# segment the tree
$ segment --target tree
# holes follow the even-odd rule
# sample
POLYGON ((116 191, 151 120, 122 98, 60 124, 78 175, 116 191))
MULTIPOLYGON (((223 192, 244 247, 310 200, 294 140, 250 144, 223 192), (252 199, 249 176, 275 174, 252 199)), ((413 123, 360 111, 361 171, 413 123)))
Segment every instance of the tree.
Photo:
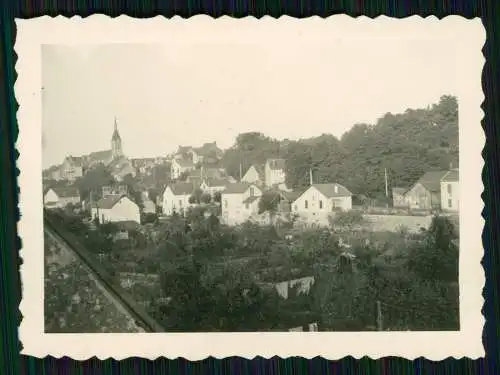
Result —
POLYGON ((453 225, 448 218, 440 216, 434 217, 430 226, 426 233, 425 240, 415 245, 410 251, 408 261, 408 268, 424 279, 429 280, 439 280, 453 282, 458 282, 458 264, 459 258, 458 251, 458 247, 454 242, 456 235, 453 225))
POLYGON ((189 200, 188 200, 190 204, 199 204, 201 200, 203 193, 201 189, 195 189, 192 194, 189 198, 189 200))
POLYGON ((116 182, 113 177, 105 166, 100 164, 89 170, 81 177, 77 179, 76 184, 80 192, 81 198, 85 200, 89 198, 90 191, 93 195, 92 199, 96 200, 102 196, 102 186, 108 186, 112 185, 116 182))
POLYGON ((180 174, 178 178, 179 181, 186 181, 188 176, 189 176, 189 172, 187 171, 185 171, 181 173, 180 174))
POLYGON ((214 202, 219 203, 221 203, 221 193, 222 192, 219 191, 215 192, 215 193, 213 198, 214 202))
POLYGON ((264 192, 259 201, 259 214, 262 214, 264 212, 270 212, 271 214, 277 211, 278 205, 280 201, 281 196, 278 192, 270 191, 266 191, 268 192, 264 192))
POLYGON ((201 195, 200 200, 201 203, 208 204, 211 202, 211 198, 212 199, 210 194, 205 193, 201 195))
POLYGON ((333 216, 329 217, 330 226, 335 229, 343 231, 352 232, 356 229, 361 228, 365 224, 366 224, 362 213, 359 211, 349 210, 351 211, 342 211, 337 213, 333 216))

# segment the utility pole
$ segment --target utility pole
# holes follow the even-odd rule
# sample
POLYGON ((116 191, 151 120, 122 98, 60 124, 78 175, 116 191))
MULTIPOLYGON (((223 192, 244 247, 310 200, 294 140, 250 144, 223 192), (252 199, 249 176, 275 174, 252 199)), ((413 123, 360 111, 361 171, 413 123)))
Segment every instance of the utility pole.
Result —
POLYGON ((309 173, 310 185, 313 185, 313 179, 312 168, 310 168, 309 173))
POLYGON ((387 198, 389 197, 388 190, 388 179, 387 170, 388 169, 384 168, 385 184, 385 193, 387 198))
POLYGON ((381 306, 381 302, 379 301, 376 302, 377 306, 377 329, 378 331, 382 331, 383 329, 383 319, 381 306))
POLYGON ((239 170, 239 177, 241 183, 242 175, 242 165, 240 161, 239 170))

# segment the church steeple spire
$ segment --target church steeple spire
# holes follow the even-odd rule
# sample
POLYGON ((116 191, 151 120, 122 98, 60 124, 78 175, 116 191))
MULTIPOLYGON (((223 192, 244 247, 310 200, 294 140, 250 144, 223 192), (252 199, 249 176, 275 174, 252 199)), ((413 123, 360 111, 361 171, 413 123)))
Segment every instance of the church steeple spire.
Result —
POLYGON ((121 138, 118 131, 117 120, 115 115, 114 122, 114 129, 111 141, 111 146, 113 158, 115 158, 119 157, 123 155, 122 148, 121 138))

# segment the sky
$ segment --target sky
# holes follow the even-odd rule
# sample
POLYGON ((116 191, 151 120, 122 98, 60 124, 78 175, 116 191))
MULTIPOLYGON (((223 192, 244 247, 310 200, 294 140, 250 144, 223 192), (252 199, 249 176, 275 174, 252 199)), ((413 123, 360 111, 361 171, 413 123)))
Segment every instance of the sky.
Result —
POLYGON ((67 155, 77 156, 109 148, 115 115, 121 135, 124 153, 130 157, 166 156, 180 145, 197 146, 214 140, 222 148, 230 147, 239 133, 258 131, 275 138, 300 139, 328 133, 340 136, 357 123, 374 123, 387 112, 400 113, 409 108, 423 108, 437 102, 442 95, 456 93, 455 46, 444 39, 413 39, 371 37, 361 38, 301 38, 281 35, 279 43, 272 38, 260 37, 239 39, 233 35, 226 40, 219 35, 211 39, 205 35, 204 40, 155 44, 49 45, 42 46, 43 167, 60 164, 67 155))

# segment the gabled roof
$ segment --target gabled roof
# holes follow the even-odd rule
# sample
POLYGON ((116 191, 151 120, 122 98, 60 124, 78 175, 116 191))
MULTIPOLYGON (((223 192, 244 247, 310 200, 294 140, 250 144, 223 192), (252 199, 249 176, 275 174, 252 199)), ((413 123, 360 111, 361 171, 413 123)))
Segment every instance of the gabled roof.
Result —
POLYGON ((251 186, 255 186, 255 185, 248 183, 243 183, 239 182, 237 183, 232 183, 228 184, 226 188, 223 190, 222 194, 241 194, 247 191, 251 186))
POLYGON ((103 209, 112 209, 122 198, 126 198, 131 199, 126 196, 127 195, 121 194, 123 195, 110 195, 103 198, 96 202, 94 207, 100 208, 103 209))
POLYGON ((447 171, 429 171, 424 174, 416 183, 420 184, 426 189, 431 192, 439 192, 441 188, 441 187, 440 183, 442 178, 449 172, 447 171))
POLYGON ((78 197, 79 199, 80 195, 78 189, 75 187, 52 187, 48 189, 47 188, 47 193, 49 190, 53 190, 58 197, 63 198, 74 197, 78 197))
POLYGON ((173 163, 177 163, 179 166, 187 168, 188 167, 193 167, 194 165, 192 161, 191 160, 183 159, 177 159, 173 161, 173 163))
POLYGON ((317 189, 317 190, 327 198, 341 197, 345 197, 352 196, 352 194, 348 189, 341 185, 336 183, 325 183, 323 184, 314 184, 311 186, 317 189))
POLYGON ((275 170, 284 170, 286 166, 286 162, 285 159, 268 159, 267 161, 267 165, 268 163, 270 169, 275 170))
POLYGON ((457 168, 446 173, 442 179, 441 180, 441 181, 446 182, 458 182, 459 180, 459 171, 457 168))
POLYGON ((166 187, 170 188, 174 195, 190 195, 194 192, 194 187, 192 183, 187 183, 181 182, 179 183, 171 184, 166 187))
POLYGON ((251 196, 249 197, 243 201, 243 204, 250 204, 259 199, 261 197, 255 196, 251 196))

